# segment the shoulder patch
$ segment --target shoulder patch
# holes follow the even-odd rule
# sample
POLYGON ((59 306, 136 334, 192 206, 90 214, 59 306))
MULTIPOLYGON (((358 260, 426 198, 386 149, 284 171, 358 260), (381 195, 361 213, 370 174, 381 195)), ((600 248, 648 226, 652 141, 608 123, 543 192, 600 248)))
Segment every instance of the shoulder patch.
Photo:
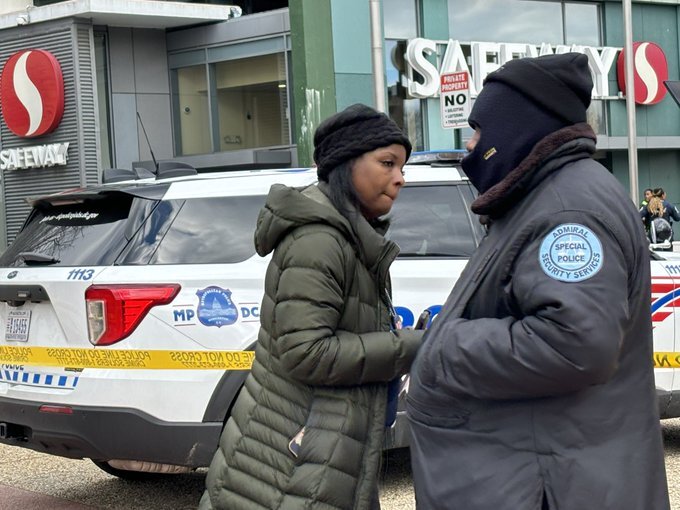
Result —
POLYGON ((539 253, 539 262, 544 272, 551 278, 565 282, 578 282, 591 278, 601 269, 603 262, 603 255, 601 242, 589 228, 579 224, 562 224, 553 229, 542 241, 539 253))

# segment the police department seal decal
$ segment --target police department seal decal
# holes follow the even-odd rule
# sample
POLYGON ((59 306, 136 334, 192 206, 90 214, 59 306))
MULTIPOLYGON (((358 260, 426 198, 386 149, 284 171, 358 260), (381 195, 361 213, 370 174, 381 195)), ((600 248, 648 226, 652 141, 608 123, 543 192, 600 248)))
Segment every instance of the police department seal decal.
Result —
POLYGON ((197 311, 197 316, 200 322, 207 326, 214 326, 218 327, 234 324, 238 319, 238 310, 231 298, 232 291, 215 286, 210 286, 204 289, 198 290, 196 294, 199 298, 199 303, 197 311))
POLYGON ((539 254, 539 262, 544 272, 552 278, 566 282, 578 282, 591 278, 601 269, 603 261, 602 245, 596 235, 588 228, 579 224, 562 224, 551 231, 542 241, 539 254))

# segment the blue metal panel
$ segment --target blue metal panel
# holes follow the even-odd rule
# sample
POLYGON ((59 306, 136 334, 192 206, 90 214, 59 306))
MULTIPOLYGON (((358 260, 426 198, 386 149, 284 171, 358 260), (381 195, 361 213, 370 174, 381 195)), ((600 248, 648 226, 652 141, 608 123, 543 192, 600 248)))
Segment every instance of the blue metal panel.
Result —
MULTIPOLYGON (((131 168, 131 162, 140 160, 137 136, 137 129, 131 128, 137 125, 136 110, 136 99, 134 95, 130 94, 112 94, 112 109, 115 113, 113 135, 115 142, 116 166, 120 168, 131 168)), ((150 126, 142 116, 145 126, 150 126)))
POLYGON ((133 31, 134 53, 135 85, 137 93, 169 93, 167 54, 165 44, 165 32, 158 30, 136 29, 133 31))
POLYGON ((374 103, 373 94, 373 79, 372 74, 335 74, 336 98, 337 110, 340 111, 351 104, 358 103, 362 103, 370 105, 374 103))
POLYGON ((168 58, 168 66, 173 69, 205 63, 207 58, 205 49, 198 49, 200 50, 187 51, 169 55, 168 58))
POLYGON ((425 129, 427 134, 428 139, 426 143, 426 147, 431 150, 443 150, 455 147, 454 134, 456 130, 452 129, 443 129, 441 123, 441 108, 439 98, 430 98, 425 101, 427 108, 426 116, 427 122, 425 129))
POLYGON ((286 41, 282 35, 277 37, 236 44, 232 44, 224 46, 207 49, 207 56, 208 62, 217 62, 245 58, 253 56, 270 54, 283 52, 286 48, 286 41))
POLYGON ((335 73, 372 73, 369 1, 363 0, 331 0, 331 6, 334 64, 335 73))
MULTIPOLYGON (((136 104, 141 117, 142 117, 154 154, 157 159, 168 159, 173 157, 172 131, 171 124, 172 126, 170 96, 167 94, 138 94, 136 104)), ((146 140, 142 131, 138 128, 134 133, 139 133, 139 138, 135 138, 135 145, 139 147, 138 152, 139 158, 143 160, 151 160, 151 155, 146 140)))
POLYGON ((421 36, 430 39, 449 39, 448 13, 448 0, 422 0, 421 17, 421 36))
POLYGON ((134 71, 132 41, 132 34, 131 29, 127 28, 110 27, 108 31, 108 37, 110 61, 111 91, 113 93, 134 92, 134 71))

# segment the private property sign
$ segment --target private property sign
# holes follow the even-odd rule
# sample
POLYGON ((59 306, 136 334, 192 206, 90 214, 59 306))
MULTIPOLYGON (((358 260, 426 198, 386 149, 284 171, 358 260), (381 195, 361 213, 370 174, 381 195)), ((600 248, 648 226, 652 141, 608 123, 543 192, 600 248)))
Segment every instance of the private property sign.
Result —
POLYGON ((440 99, 442 128, 459 128, 468 126, 468 118, 470 111, 470 98, 469 75, 467 71, 441 74, 440 79, 440 99))

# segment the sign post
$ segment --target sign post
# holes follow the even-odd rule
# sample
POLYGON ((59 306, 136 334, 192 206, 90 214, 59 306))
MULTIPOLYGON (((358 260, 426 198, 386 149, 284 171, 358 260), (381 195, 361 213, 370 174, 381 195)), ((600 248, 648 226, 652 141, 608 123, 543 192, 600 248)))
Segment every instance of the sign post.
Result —
POLYGON ((466 71, 442 74, 440 78, 440 98, 442 127, 445 129, 467 127, 470 110, 470 96, 469 73, 466 71))

